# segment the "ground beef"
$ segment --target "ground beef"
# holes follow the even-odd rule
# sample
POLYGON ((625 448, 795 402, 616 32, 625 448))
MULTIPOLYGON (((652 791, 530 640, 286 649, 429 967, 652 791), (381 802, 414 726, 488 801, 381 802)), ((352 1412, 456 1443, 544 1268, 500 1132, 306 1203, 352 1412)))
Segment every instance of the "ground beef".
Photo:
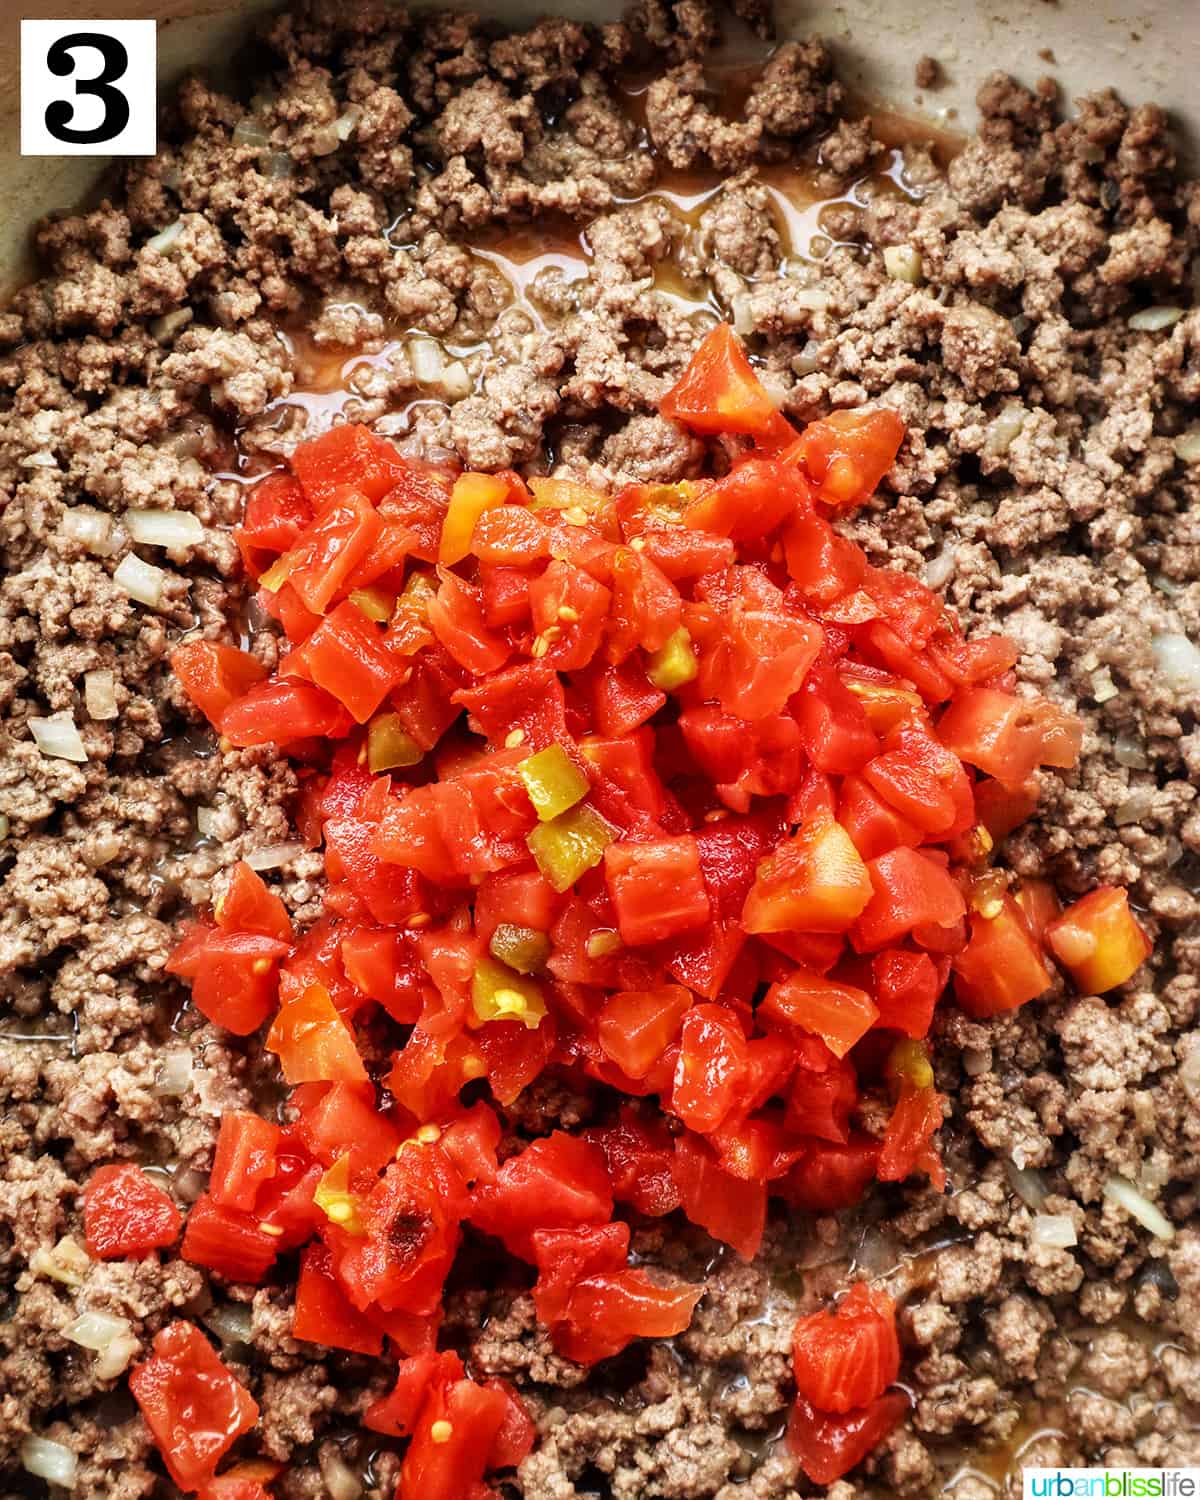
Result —
MULTIPOLYGON (((394 1445, 368 1448, 356 1418, 387 1381, 383 1366, 294 1343, 287 1284, 232 1288, 173 1257, 48 1277, 46 1254, 81 1233, 79 1190, 96 1164, 125 1158, 151 1165, 184 1206, 202 1190, 221 1112, 277 1100, 270 1058, 208 1025, 163 971, 175 921, 248 851, 289 841, 296 777, 271 749, 223 752, 196 722, 166 664, 181 635, 248 636, 269 667, 280 648, 244 599, 231 537, 246 479, 337 414, 373 422, 413 453, 615 484, 679 480, 725 458, 656 413, 717 309, 733 319, 786 411, 798 420, 872 401, 894 406, 910 432, 877 500, 847 526, 875 560, 924 572, 971 631, 1006 630, 1020 646, 1019 677, 1082 715, 1085 756, 1076 772, 1042 777, 1040 811, 1003 851, 1018 874, 1049 874, 1068 893, 1125 882, 1157 948, 1137 979, 1106 999, 1065 994, 988 1023, 948 1010, 937 1021, 937 1080, 953 1101, 943 1138, 953 1191, 941 1197, 919 1183, 879 1193, 842 1222, 776 1223, 753 1266, 675 1223, 635 1227, 638 1256, 707 1281, 692 1327, 672 1345, 637 1349, 588 1375, 553 1352, 515 1266, 481 1273, 451 1296, 446 1329, 479 1370, 514 1380, 536 1413, 542 1441, 504 1492, 544 1500, 599 1494, 653 1500, 777 1500, 811 1492, 784 1446, 790 1323, 857 1274, 881 1276, 901 1300, 911 1418, 831 1499, 937 1492, 967 1453, 1027 1462, 1200 1463, 1190 1405, 1200 1401, 1200 1119, 1195 1088, 1200 997, 1200 744, 1194 687, 1162 670, 1155 637, 1200 634, 1200 471, 1175 451, 1200 402, 1200 314, 1190 309, 1200 222, 1200 189, 1180 182, 1164 115, 1101 92, 1064 119, 1051 84, 987 78, 979 133, 944 167, 924 147, 886 148, 870 119, 847 117, 829 50, 816 39, 779 46, 735 108, 705 58, 720 29, 708 0, 638 0, 624 26, 549 20, 506 36, 463 14, 405 15, 331 0, 284 11, 264 28, 257 81, 237 99, 194 77, 180 87, 155 158, 127 166, 98 207, 38 227, 41 276, 0 315, 0 823, 2 848, 0 1091, 0 1479, 20 1489, 18 1449, 33 1430, 78 1452, 80 1500, 165 1494, 149 1436, 117 1382, 99 1379, 62 1330, 85 1307, 126 1316, 143 1346, 173 1316, 207 1320, 263 1406, 262 1449, 287 1464, 288 1500, 327 1494, 338 1464, 390 1497, 399 1465, 394 1445), (112 576, 131 546, 120 519, 132 505, 192 512, 206 529, 196 547, 139 554, 166 571, 157 607, 133 602, 112 576), (774 194, 783 162, 829 198, 815 239, 791 238, 774 194), (1103 1195, 1115 1171, 1155 1200, 1179 1232, 1157 1241, 1103 1195), (88 759, 43 757, 29 719, 72 714, 88 759), (406 336, 414 328, 448 349, 441 380, 419 382, 406 336), (528 223, 551 261, 524 280, 502 253, 528 223), (1069 1216, 1077 1246, 1046 1248, 1033 1237, 1038 1213, 1069 1216), (675 168, 712 189, 690 215, 668 193, 675 168), (1153 329, 1130 328, 1132 313, 1163 304, 1186 310, 1153 329), (906 246, 915 279, 889 277, 881 251, 906 246), (630 68, 650 78, 640 101, 627 94, 630 68)), ((507 1112, 511 1133, 586 1122, 590 1103, 548 1078, 507 1112)), ((272 878, 301 926, 320 912, 321 856, 294 855, 272 878)), ((938 65, 921 58, 917 86, 935 87, 938 65)), ((763 32, 763 7, 738 7, 763 32)), ((985 1493, 967 1474, 958 1499, 985 1493)))

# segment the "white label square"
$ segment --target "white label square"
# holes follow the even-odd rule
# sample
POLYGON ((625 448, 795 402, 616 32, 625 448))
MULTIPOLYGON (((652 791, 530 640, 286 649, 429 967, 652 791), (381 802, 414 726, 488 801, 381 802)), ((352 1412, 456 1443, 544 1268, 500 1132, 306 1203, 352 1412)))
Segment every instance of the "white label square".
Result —
POLYGON ((20 71, 22 156, 149 156, 156 152, 156 20, 69 21, 65 20, 22 20, 20 71))

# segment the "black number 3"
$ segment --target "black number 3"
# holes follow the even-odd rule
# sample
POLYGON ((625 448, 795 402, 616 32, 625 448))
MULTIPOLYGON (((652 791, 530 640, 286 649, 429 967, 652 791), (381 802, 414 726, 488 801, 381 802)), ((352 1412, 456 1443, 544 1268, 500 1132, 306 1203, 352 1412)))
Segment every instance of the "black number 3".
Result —
POLYGON ((75 129, 68 123, 75 117, 76 105, 65 100, 54 101, 47 108, 44 116, 47 131, 65 143, 94 144, 114 139, 125 129, 130 117, 130 107, 125 94, 111 85, 127 72, 129 58, 125 46, 108 34, 79 32, 58 38, 47 51, 47 67, 58 77, 68 77, 76 71, 75 48, 92 47, 101 54, 103 70, 93 78, 75 80, 75 95, 93 95, 104 104, 104 116, 99 125, 91 129, 75 129))

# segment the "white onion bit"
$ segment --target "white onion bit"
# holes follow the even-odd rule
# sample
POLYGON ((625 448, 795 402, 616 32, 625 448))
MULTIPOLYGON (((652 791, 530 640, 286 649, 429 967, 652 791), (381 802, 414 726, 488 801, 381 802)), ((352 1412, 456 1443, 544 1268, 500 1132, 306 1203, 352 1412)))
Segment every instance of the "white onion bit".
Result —
POLYGON ((437 342, 430 338, 417 335, 409 340, 407 350, 414 377, 419 385, 436 385, 441 379, 443 370, 443 353, 437 342))
POLYGON ((1200 693, 1200 648, 1185 635, 1173 633, 1163 633, 1152 638, 1152 650, 1160 673, 1169 686, 1183 692, 1200 693))
POLYGON ((1174 452, 1181 461, 1189 464, 1200 461, 1200 427, 1195 427, 1180 435, 1174 442, 1174 452))
POLYGON ((923 278, 923 264, 921 254, 915 247, 906 244, 884 247, 883 254, 884 266, 890 278, 905 281, 914 285, 919 284, 923 278))
POLYGON ((245 862, 255 871, 265 871, 283 867, 305 852, 305 845, 298 841, 265 846, 246 855, 245 862))
POLYGON ((128 553, 112 574, 114 582, 130 597, 151 608, 156 608, 161 602, 164 584, 167 576, 163 569, 148 563, 133 553, 128 553))
POLYGON ((338 138, 342 142, 349 140, 362 117, 363 111, 360 106, 351 104, 334 122, 333 129, 338 138))
POLYGON ((91 1263, 86 1251, 71 1236, 65 1236, 53 1248, 37 1247, 29 1259, 29 1269, 36 1275, 44 1276, 70 1286, 80 1286, 91 1263))
POLYGON ((1115 1174, 1106 1181, 1103 1191, 1105 1198, 1120 1207, 1158 1239, 1172 1240, 1176 1233, 1175 1227, 1156 1205, 1126 1179, 1115 1174))
POLYGON ((158 509, 134 509, 127 511, 123 522, 134 541, 146 545, 170 549, 184 549, 202 542, 205 534, 203 525, 193 513, 158 509))
POLYGON ((149 325, 150 332, 157 341, 164 342, 193 321, 195 312, 189 306, 175 309, 152 320, 149 325))
POLYGON ((95 1375, 100 1379, 114 1379, 124 1373, 133 1357, 138 1353, 140 1346, 138 1340, 132 1334, 115 1338, 107 1348, 98 1355, 93 1367, 95 1375))
POLYGON ((956 569, 956 552, 954 548, 946 546, 924 565, 924 581, 929 588, 937 590, 943 587, 950 581, 956 569))
POLYGON ((146 248, 161 254, 167 253, 177 242, 183 234, 184 226, 182 219, 178 219, 147 240, 146 248))
POLYGON ((61 711, 45 717, 31 717, 28 722, 31 733, 42 754, 48 757, 62 759, 81 764, 89 759, 72 714, 67 711, 61 711))
POLYGON ((252 1329, 252 1315, 249 1306, 239 1303, 218 1303, 202 1316, 204 1323, 213 1330, 224 1343, 244 1343, 250 1340, 252 1329))
POLYGON ((99 1311, 85 1311, 63 1329, 63 1337, 91 1351, 103 1351, 118 1337, 132 1332, 128 1319, 99 1311))
POLYGON ((26 1471, 54 1485, 71 1489, 77 1481, 77 1458, 75 1453, 63 1444, 32 1434, 23 1441, 20 1451, 21 1462, 26 1471))
POLYGON ((456 401, 463 399, 472 393, 473 385, 471 375, 465 363, 459 359, 446 364, 442 374, 442 389, 449 400, 456 401))
POLYGON ((80 506, 65 511, 62 520, 62 531, 65 536, 83 546, 87 551, 99 556, 110 556, 115 549, 112 517, 87 506, 80 506))
POLYGON ((201 837, 211 837, 215 836, 218 820, 218 812, 216 808, 205 806, 199 806, 196 811, 196 822, 197 830, 201 837))
POLYGON ((1004 1162, 1006 1174, 1014 1191, 1027 1205, 1036 1211, 1040 1210, 1045 1201, 1047 1194, 1046 1186, 1040 1174, 1036 1170, 1019 1167, 1012 1160, 1004 1162))
POLYGON ((358 1500, 363 1493, 363 1486, 350 1468, 335 1450, 327 1448, 322 1451, 319 1460, 319 1467, 326 1491, 331 1500, 358 1500))
POLYGON ((84 703, 89 717, 98 721, 104 721, 116 718, 118 714, 115 674, 111 670, 95 669, 84 674, 84 703))
POLYGON ((1077 1245, 1077 1236, 1074 1222, 1070 1215, 1064 1214, 1053 1215, 1039 1214, 1033 1218, 1031 1230, 1031 1240, 1034 1244, 1050 1248, 1067 1249, 1077 1245))
POLYGON ((1138 331, 1156 332, 1171 327, 1184 316, 1184 309, 1177 306, 1159 305, 1140 310, 1127 319, 1128 328, 1138 331))
POLYGON ((1149 762, 1142 743, 1132 736, 1122 733, 1115 737, 1113 755, 1118 764, 1133 769, 1147 769, 1149 762))
POLYGON ((153 1091, 157 1096, 176 1096, 184 1094, 190 1089, 193 1067, 193 1057, 190 1049, 182 1048, 169 1050, 163 1054, 153 1091))

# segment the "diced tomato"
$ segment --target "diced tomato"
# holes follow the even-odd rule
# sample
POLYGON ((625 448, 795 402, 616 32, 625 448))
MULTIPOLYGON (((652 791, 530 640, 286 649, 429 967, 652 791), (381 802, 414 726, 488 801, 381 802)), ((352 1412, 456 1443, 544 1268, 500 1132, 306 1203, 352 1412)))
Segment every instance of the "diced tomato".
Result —
POLYGON ((744 928, 751 933, 784 931, 833 932, 848 930, 871 901, 873 888, 867 868, 842 826, 828 816, 814 819, 786 841, 781 842, 761 867, 746 901, 743 913, 744 928))
POLYGON ((761 1017, 800 1027, 820 1037, 836 1056, 844 1057, 878 1019, 878 1011, 870 996, 861 990, 804 969, 796 969, 788 978, 771 986, 759 1009, 761 1017))
POLYGON ((740 433, 750 435, 777 447, 793 438, 795 432, 776 409, 728 324, 719 323, 707 334, 680 379, 659 404, 662 415, 704 433, 740 433))
POLYGON ((1046 879, 1028 878, 1021 881, 1014 894, 1014 898, 1036 940, 1042 944, 1046 928, 1062 913, 1062 907, 1052 883, 1046 879))
POLYGON ((260 934, 290 945, 293 937, 292 923, 281 898, 267 886, 258 873, 243 860, 233 866, 225 891, 215 904, 214 915, 219 927, 226 931, 260 934))
POLYGON ((814 621, 785 612, 782 608, 754 607, 740 600, 733 603, 718 635, 701 652, 699 683, 706 697, 716 699, 728 715, 745 720, 759 720, 782 712, 790 698, 801 688, 823 645, 823 628, 814 621))
POLYGON ((816 486, 821 500, 838 507, 860 504, 870 496, 894 461, 905 434, 904 424, 896 413, 885 407, 839 410, 807 426, 787 455, 801 462, 816 486))
POLYGON ((809 1480, 820 1485, 829 1485, 857 1466, 900 1424, 909 1409, 909 1397, 901 1391, 885 1393, 866 1406, 842 1415, 820 1413, 801 1397, 797 1398, 788 1427, 788 1444, 809 1480))
POLYGON ((275 743, 284 744, 310 738, 340 738, 350 730, 352 717, 337 700, 317 686, 298 679, 273 679, 258 684, 224 711, 217 726, 222 736, 235 746, 243 748, 275 743))
POLYGON ((390 651, 380 630, 351 600, 339 603, 288 660, 344 706, 356 722, 364 723, 374 714, 406 669, 404 659, 390 651))
POLYGON ((222 1116, 209 1184, 210 1195, 219 1206, 251 1212, 255 1207, 259 1186, 275 1175, 281 1132, 278 1126, 249 1112, 230 1112, 222 1116))
POLYGON ((566 1317, 572 1293, 578 1283, 598 1274, 624 1269, 627 1263, 630 1235, 629 1224, 619 1221, 601 1225, 552 1230, 536 1230, 532 1237, 533 1258, 538 1271, 533 1297, 539 1320, 551 1327, 566 1317))
POLYGON ((794 513, 805 511, 811 503, 811 488, 799 470, 751 455, 735 466, 730 473, 705 490, 685 508, 682 519, 685 526, 741 541, 763 536, 772 531, 794 513))
MULTIPOLYGON (((906 1077, 901 1080, 899 1092, 880 1151, 876 1171, 880 1181, 903 1181, 918 1169, 927 1172, 934 1187, 940 1191, 945 1185, 946 1175, 932 1138, 942 1125, 944 1099, 930 1083, 906 1077)), ((925 1074, 931 1079, 932 1075, 926 1063, 925 1074)))
POLYGON ((479 1228, 499 1238, 515 1254, 531 1260, 533 1231, 541 1229, 562 1229, 605 1222, 611 1217, 612 1197, 603 1155, 597 1146, 559 1131, 536 1140, 503 1164, 495 1182, 477 1188, 470 1211, 471 1221, 479 1228))
POLYGON ((748 1070, 746 1039, 736 1016, 724 1006, 697 1003, 683 1015, 679 1051, 671 1092, 671 1109, 690 1128, 704 1134, 720 1126, 738 1101, 744 1087, 748 1070))
POLYGON ((856 1283, 832 1312, 821 1311, 798 1320, 793 1332, 793 1366, 798 1392, 802 1398, 820 1411, 844 1415, 875 1400, 899 1376, 900 1356, 894 1300, 883 1290, 871 1290, 862 1282, 856 1283))
POLYGON ((798 1064, 793 1075, 787 1102, 786 1122, 789 1129, 803 1135, 844 1145, 849 1140, 849 1117, 858 1099, 857 1077, 851 1063, 837 1056, 818 1036, 797 1038, 795 1056, 798 1064))
POLYGON ((278 581, 289 583, 308 610, 323 615, 337 597, 351 586, 350 580, 356 569, 378 544, 383 531, 383 523, 366 496, 354 487, 334 488, 317 509, 316 518, 299 536, 293 546, 260 581, 268 589, 278 581))
POLYGON ((177 1321, 162 1329, 154 1338, 152 1355, 132 1368, 128 1384, 173 1480, 184 1491, 194 1491, 212 1476, 219 1460, 241 1434, 251 1429, 257 1421, 260 1409, 245 1388, 222 1363, 202 1333, 191 1323, 177 1321))
POLYGON ((553 1332, 557 1351, 577 1363, 588 1364, 619 1354, 634 1338, 666 1338, 679 1334, 688 1327, 694 1308, 705 1288, 685 1283, 665 1284, 652 1278, 645 1270, 630 1268, 588 1276, 572 1289, 562 1320, 553 1332))
POLYGON ((678 1034, 680 1025, 692 1001, 690 993, 680 985, 666 985, 650 991, 627 991, 613 995, 605 1004, 599 1016, 597 1032, 600 1045, 622 1071, 634 1078, 643 1078, 678 1034))
POLYGON ((383 1340, 381 1330, 348 1300, 332 1272, 330 1251, 322 1245, 312 1244, 307 1247, 301 1260, 291 1331, 292 1338, 376 1357, 381 1353, 383 1340))
POLYGON ((543 649, 537 654, 558 671, 576 670, 587 666, 599 648, 612 596, 608 590, 581 568, 556 558, 530 585, 529 594, 533 625, 543 649))
POLYGON ((626 1105, 616 1123, 588 1131, 586 1136, 603 1150, 614 1197, 648 1216, 661 1216, 680 1207, 680 1194, 673 1170, 674 1152, 672 1139, 658 1120, 641 1115, 626 1105))
POLYGON ((209 923, 197 922, 169 955, 165 971, 191 980, 193 1003, 208 1019, 241 1036, 255 1031, 265 1020, 274 1003, 278 987, 277 964, 288 953, 288 944, 270 936, 246 932, 227 932, 209 923))
POLYGON ((1038 807, 1039 792, 1035 779, 1018 787, 1009 787, 998 781, 988 780, 977 784, 975 790, 976 811, 980 821, 987 830, 994 843, 998 843, 1028 819, 1038 807))
POLYGON ((267 676, 267 668, 250 653, 222 643, 208 640, 191 640, 175 648, 170 657, 171 666, 190 700, 215 727, 227 709, 267 676))
POLYGON ((372 501, 378 502, 398 483, 404 473, 405 462, 390 443, 374 434, 362 424, 341 424, 297 446, 291 457, 291 469, 314 510, 321 511, 335 499, 340 489, 353 485, 372 501))
POLYGON ((757 1253, 765 1226, 767 1193, 765 1183, 742 1180, 723 1170, 710 1150, 698 1136, 686 1132, 675 1138, 674 1172, 686 1218, 731 1247, 746 1261, 757 1253))
POLYGON ((916 928, 929 927, 948 929, 960 922, 965 912, 965 904, 961 891, 945 869, 923 854, 909 848, 897 848, 876 858, 867 865, 873 892, 852 931, 852 939, 860 951, 869 951, 891 945, 916 928))
POLYGON ((395 1154, 401 1143, 401 1133, 390 1119, 378 1110, 374 1087, 368 1083, 336 1082, 301 1085, 292 1096, 300 1111, 296 1128, 313 1156, 328 1168, 344 1155, 349 1155, 351 1174, 379 1171, 395 1154))
POLYGON ((693 835, 631 843, 625 841, 609 844, 604 853, 605 878, 624 943, 634 945, 662 941, 699 926, 710 917, 710 903, 701 871, 698 846, 693 835))
POLYGON ((1101 994, 1131 979, 1152 951, 1152 941, 1131 914, 1126 889, 1101 886, 1070 906, 1045 928, 1045 941, 1056 959, 1068 972, 1079 990, 1084 993, 1101 994))
POLYGON ((1008 787, 1020 787, 1040 765, 1071 767, 1077 762, 1082 739, 1082 722, 1043 698, 1018 698, 990 687, 976 687, 958 695, 938 720, 938 735, 942 742, 958 756, 1008 787))
POLYGON ((257 1283, 261 1281, 274 1262, 280 1249, 281 1237, 264 1230, 257 1217, 237 1209, 218 1205, 210 1194, 204 1194, 192 1207, 188 1215, 180 1255, 184 1260, 217 1272, 231 1281, 257 1283))
POLYGON ((463 707, 475 718, 493 745, 500 745, 518 729, 524 737, 522 742, 532 752, 567 738, 564 691, 558 673, 543 661, 522 662, 490 675, 471 688, 461 688, 454 693, 454 703, 463 707))
POLYGON ((1029 927, 1019 906, 1009 895, 1004 897, 994 914, 975 911, 967 918, 971 936, 965 948, 952 959, 956 996, 962 1008, 977 1019, 1012 1011, 1045 993, 1053 981, 1040 953, 1040 946, 1029 927))
POLYGON ((352 1234, 330 1222, 323 1234, 333 1253, 333 1269, 341 1288, 361 1312, 377 1304, 384 1310, 426 1315, 440 1309, 443 1285, 460 1240, 460 1222, 466 1208, 461 1180, 447 1157, 436 1145, 414 1144, 407 1146, 358 1205, 362 1233, 352 1234))
POLYGON ((128 1163, 100 1166, 91 1176, 83 1194, 83 1212, 86 1248, 93 1258, 106 1260, 144 1257, 154 1250, 175 1244, 182 1227, 182 1219, 170 1197, 137 1166, 128 1163))
POLYGON ((879 1143, 867 1136, 853 1134, 846 1144, 814 1142, 801 1162, 793 1169, 779 1186, 782 1195, 796 1208, 813 1213, 831 1213, 852 1207, 859 1202, 869 1183, 875 1179, 880 1150, 879 1143))
POLYGON ((250 571, 256 576, 263 568, 262 554, 277 554, 287 551, 312 518, 312 509, 299 482, 290 473, 274 472, 261 479, 249 490, 241 526, 234 528, 234 536, 250 571))
POLYGON ((900 949, 887 949, 873 957, 874 998, 879 1012, 877 1025, 902 1032, 913 1039, 924 1037, 928 1032, 941 988, 941 980, 936 966, 927 953, 917 953, 900 949))
POLYGON ((266 1048, 277 1053, 285 1080, 292 1085, 310 1082, 354 1082, 367 1079, 367 1074, 350 1029, 334 1007, 328 991, 318 984, 313 984, 282 1005, 267 1036, 266 1048))

